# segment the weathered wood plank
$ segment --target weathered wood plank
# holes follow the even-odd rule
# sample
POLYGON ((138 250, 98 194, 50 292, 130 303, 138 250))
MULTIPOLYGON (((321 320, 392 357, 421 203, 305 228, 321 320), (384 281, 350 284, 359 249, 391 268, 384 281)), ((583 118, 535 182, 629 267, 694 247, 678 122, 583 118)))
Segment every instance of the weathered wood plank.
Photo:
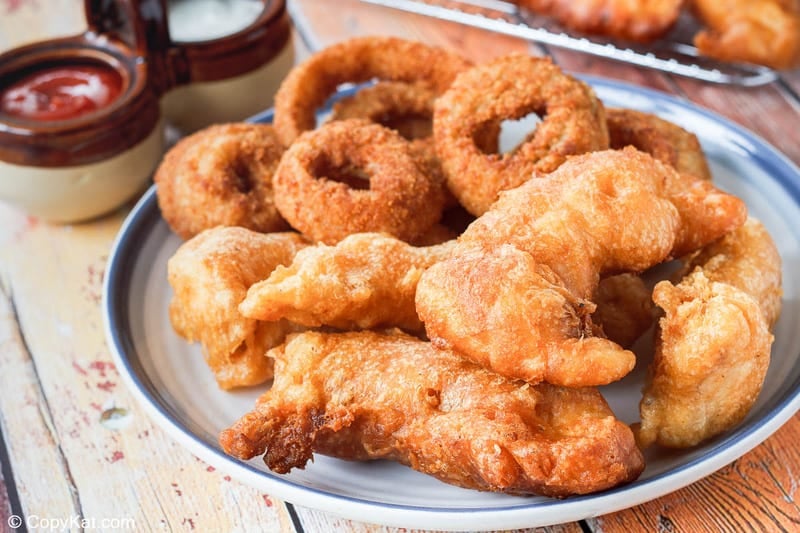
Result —
POLYGON ((611 514, 589 521, 592 529, 606 533, 628 532, 642 529, 650 531, 696 531, 707 530, 713 525, 713 530, 740 531, 746 529, 757 531, 797 531, 800 527, 800 507, 798 503, 798 472, 794 471, 800 457, 795 443, 800 436, 800 417, 797 415, 762 445, 707 478, 664 497, 625 511, 611 514))
POLYGON ((800 135, 798 131, 798 109, 775 84, 754 88, 746 88, 731 86, 719 86, 688 79, 675 77, 675 84, 687 99, 700 106, 712 110, 757 133, 785 154, 796 163, 800 163, 800 135))
POLYGON ((786 85, 792 89, 795 94, 800 95, 800 68, 798 68, 793 70, 784 72, 781 73, 781 78, 786 85))
MULTIPOLYGON (((305 533, 328 533, 332 531, 347 531, 351 533, 423 533, 427 530, 377 526, 376 525, 346 520, 313 510, 300 507, 295 507, 305 533)), ((581 533, 582 529, 578 523, 574 522, 550 527, 514 530, 507 530, 506 533, 581 533)), ((476 529, 481 525, 476 524, 476 529)), ((497 531, 493 533, 501 533, 497 531)))
POLYGON ((52 37, 75 35, 84 31, 86 24, 83 12, 83 2, 79 0, 49 0, 42 2, 35 0, 7 0, 0 3, 0 50, 52 37), (42 16, 45 9, 54 16, 42 16))
POLYGON ((90 520, 125 519, 134 522, 137 530, 160 529, 164 526, 180 530, 200 529, 218 531, 259 529, 293 531, 284 505, 233 481, 194 457, 151 422, 122 384, 105 345, 99 304, 105 263, 111 242, 121 222, 122 211, 90 224, 54 227, 28 218, 6 207, 0 210, 0 226, 17 230, 0 248, 0 260, 9 298, 0 299, 0 356, 4 370, 0 375, 3 430, 8 439, 21 501, 26 514, 59 519, 76 515, 90 520), (126 415, 114 425, 102 423, 102 416, 111 408, 121 409, 126 415))

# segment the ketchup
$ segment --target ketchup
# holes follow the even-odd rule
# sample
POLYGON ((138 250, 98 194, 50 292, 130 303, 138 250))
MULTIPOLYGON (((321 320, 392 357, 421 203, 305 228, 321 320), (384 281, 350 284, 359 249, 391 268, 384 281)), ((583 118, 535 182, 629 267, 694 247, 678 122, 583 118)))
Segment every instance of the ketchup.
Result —
POLYGON ((103 108, 109 105, 120 95, 122 87, 122 78, 114 69, 105 66, 84 64, 54 66, 37 70, 25 76, 8 86, 0 89, 0 113, 31 120, 42 121, 55 121, 75 118, 103 108))

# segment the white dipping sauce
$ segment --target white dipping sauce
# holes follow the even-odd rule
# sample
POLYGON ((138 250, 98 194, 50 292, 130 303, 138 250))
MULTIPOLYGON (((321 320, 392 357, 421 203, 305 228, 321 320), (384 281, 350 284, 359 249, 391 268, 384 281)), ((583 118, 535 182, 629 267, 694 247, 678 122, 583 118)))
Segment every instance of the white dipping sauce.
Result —
POLYGON ((246 28, 255 21, 264 9, 264 2, 260 0, 170 0, 168 4, 168 25, 170 36, 173 41, 187 42, 213 40, 233 34, 246 28))

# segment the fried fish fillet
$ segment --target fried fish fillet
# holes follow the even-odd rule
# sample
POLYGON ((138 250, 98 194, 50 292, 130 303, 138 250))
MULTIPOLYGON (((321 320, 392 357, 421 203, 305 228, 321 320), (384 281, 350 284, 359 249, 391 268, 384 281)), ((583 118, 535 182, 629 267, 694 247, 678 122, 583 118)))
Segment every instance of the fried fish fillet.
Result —
POLYGON ((596 388, 570 389, 546 385, 532 386, 501 377, 462 358, 396 331, 388 334, 367 331, 336 334, 309 332, 292 335, 287 343, 273 350, 276 368, 275 382, 251 411, 221 433, 220 442, 225 452, 244 460, 262 454, 269 469, 281 473, 303 467, 315 452, 350 460, 390 459, 460 487, 517 494, 539 494, 559 497, 602 490, 635 479, 645 467, 629 427, 617 420, 596 388))
POLYGON ((268 349, 283 341, 286 333, 297 329, 286 321, 263 322, 245 317, 239 313, 238 307, 252 284, 265 278, 279 265, 289 264, 296 253, 309 244, 297 233, 280 233, 262 234, 239 227, 218 227, 204 231, 184 243, 168 261, 168 280, 174 292, 169 309, 171 323, 175 331, 190 342, 200 341, 207 362, 221 388, 226 389, 263 383, 272 377, 272 361, 265 356, 268 349))
POLYGON ((627 271, 638 272, 711 242, 745 222, 746 209, 742 201, 715 188, 710 182, 677 173, 674 169, 631 147, 574 156, 548 176, 537 178, 502 194, 492 208, 469 226, 450 257, 430 267, 421 277, 416 296, 417 311, 434 346, 453 350, 504 375, 534 383, 543 381, 564 386, 602 385, 623 377, 635 364, 634 354, 599 336, 589 317, 596 307, 591 300, 601 275, 627 271))
POLYGON ((552 17, 567 28, 586 33, 598 34, 614 38, 642 42, 650 42, 662 36, 669 31, 678 19, 684 0, 518 0, 516 3, 536 13, 552 17))
POLYGON ((696 16, 707 28, 699 32, 694 39, 695 44, 702 54, 724 61, 756 63, 779 69, 788 69, 800 65, 800 2, 796 0, 692 0, 691 9, 696 16))
POLYGON ((760 392, 770 359, 770 351, 773 337, 769 330, 780 312, 781 284, 781 260, 773 241, 760 223, 751 217, 744 226, 707 247, 688 262, 691 272, 675 285, 665 280, 656 285, 653 295, 654 302, 664 310, 664 317, 660 320, 654 361, 649 368, 640 408, 641 422, 637 436, 642 447, 657 443, 663 446, 681 448, 693 446, 736 425, 746 416, 760 392))
POLYGON ((352 234, 333 246, 319 244, 300 250, 290 265, 276 268, 268 278, 253 285, 239 308, 242 315, 254 319, 269 321, 285 319, 308 327, 327 326, 343 329, 366 329, 378 327, 398 327, 410 332, 422 331, 422 325, 417 315, 414 300, 418 281, 423 271, 431 265, 445 258, 455 246, 455 241, 427 247, 415 247, 390 236, 376 233, 352 234))

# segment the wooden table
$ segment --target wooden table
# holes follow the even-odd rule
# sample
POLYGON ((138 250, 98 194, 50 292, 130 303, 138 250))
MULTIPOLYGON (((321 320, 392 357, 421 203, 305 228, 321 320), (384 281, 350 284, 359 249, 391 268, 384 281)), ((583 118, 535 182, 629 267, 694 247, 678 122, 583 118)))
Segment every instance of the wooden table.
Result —
MULTIPOLYGON (((0 205, 0 405, 2 480, 0 487, 0 525, 12 515, 50 520, 84 517, 87 526, 119 526, 128 530, 271 531, 387 531, 381 527, 348 521, 278 500, 229 479, 184 450, 149 420, 120 381, 104 341, 100 308, 101 284, 111 242, 131 205, 94 222, 69 226, 47 225, 9 206, 0 205), (101 423, 101 414, 114 407, 126 409, 131 415, 129 425, 117 430, 101 423)), ((478 62, 512 51, 551 55, 564 69, 616 78, 664 91, 713 110, 762 135, 796 163, 800 163, 800 72, 786 73, 779 81, 757 89, 714 86, 554 49, 547 50, 524 41, 363 4, 353 0, 295 0, 291 2, 301 56, 352 35, 393 34, 457 50, 478 62)), ((784 427, 756 449, 707 478, 674 493, 634 508, 589 520, 546 528, 552 531, 600 531, 797 530, 800 526, 800 482, 800 419, 796 414, 784 427)), ((53 33, 72 33, 81 26, 77 0, 6 0, 0 3, 0 48, 53 33)), ((65 529, 81 529, 75 519, 65 529)))

